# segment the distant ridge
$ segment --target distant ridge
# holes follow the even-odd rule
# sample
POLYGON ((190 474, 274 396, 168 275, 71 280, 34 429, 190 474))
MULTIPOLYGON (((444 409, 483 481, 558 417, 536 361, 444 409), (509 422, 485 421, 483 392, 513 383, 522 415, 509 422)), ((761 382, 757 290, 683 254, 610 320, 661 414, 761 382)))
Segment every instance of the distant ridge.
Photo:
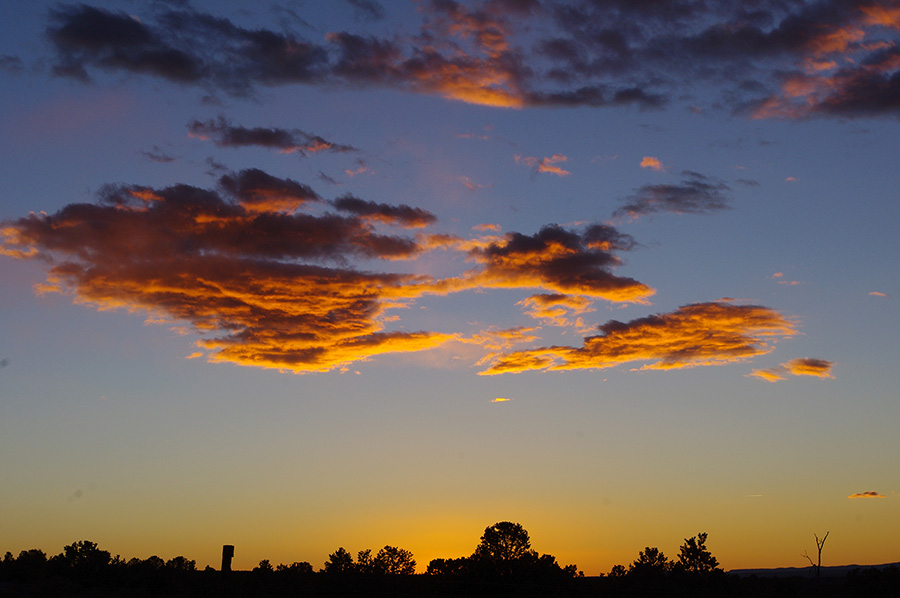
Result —
MULTIPOLYGON (((815 570, 810 566, 803 567, 792 567, 761 569, 733 569, 728 571, 729 574, 733 574, 741 577, 748 577, 754 575, 758 577, 815 577, 815 570)), ((883 569, 891 567, 896 567, 900 568, 900 562, 875 565, 847 565, 826 567, 826 566, 821 567, 821 577, 845 577, 847 573, 855 569, 883 569)))

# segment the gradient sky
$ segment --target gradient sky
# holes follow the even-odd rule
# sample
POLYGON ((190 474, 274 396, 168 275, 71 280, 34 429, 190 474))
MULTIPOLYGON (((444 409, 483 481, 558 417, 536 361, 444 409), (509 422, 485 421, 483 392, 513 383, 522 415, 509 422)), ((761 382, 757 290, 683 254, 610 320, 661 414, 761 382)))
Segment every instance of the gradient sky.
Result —
POLYGON ((0 552, 40 548, 53 555, 72 541, 90 539, 123 558, 183 555, 217 567, 222 543, 236 544, 235 567, 309 560, 317 569, 339 545, 353 552, 391 544, 413 551, 421 571, 432 558, 471 555, 484 528, 502 519, 523 523, 537 549, 594 575, 631 562, 646 545, 675 557, 682 540, 703 531, 724 568, 799 566, 827 530, 823 564, 900 562, 898 347, 900 279, 900 5, 894 1, 555 0, 260 2, 122 0, 83 4, 36 1, 4 4, 0 28, 0 450, 0 552))

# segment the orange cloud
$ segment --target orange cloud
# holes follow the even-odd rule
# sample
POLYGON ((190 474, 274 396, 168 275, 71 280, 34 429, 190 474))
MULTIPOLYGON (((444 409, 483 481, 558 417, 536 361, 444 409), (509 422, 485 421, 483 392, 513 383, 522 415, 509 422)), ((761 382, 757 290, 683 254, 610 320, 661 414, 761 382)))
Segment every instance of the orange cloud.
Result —
POLYGON ((801 376, 812 376, 826 378, 832 378, 831 371, 833 367, 833 363, 825 360, 809 358, 797 358, 781 365, 792 375, 801 376))
POLYGON ((721 301, 683 306, 673 313, 650 316, 625 323, 612 320, 598 327, 602 334, 585 338, 583 347, 554 346, 494 355, 490 367, 481 374, 494 374, 535 370, 597 369, 635 362, 648 362, 639 369, 670 369, 739 362, 772 351, 772 341, 795 334, 794 324, 773 310, 757 305, 738 305, 721 301))
POLYGON ((511 401, 513 399, 498 397, 490 401, 493 403, 502 403, 511 401))
POLYGON ((593 302, 585 297, 560 294, 536 294, 518 302, 517 305, 523 306, 527 315, 551 325, 563 327, 574 326, 580 328, 585 327, 580 317, 572 320, 571 315, 577 316, 592 311, 593 302))
MULTIPOLYGON (((101 310, 120 309, 146 314, 147 323, 163 323, 194 332, 208 360, 300 372, 338 370, 384 353, 422 351, 457 342, 492 354, 510 350, 518 343, 538 341, 533 328, 483 331, 468 337, 459 332, 405 331, 395 310, 405 308, 422 295, 499 288, 544 292, 523 303, 539 317, 565 324, 567 316, 585 312, 593 299, 642 302, 654 289, 612 272, 621 262, 615 253, 631 249, 634 240, 608 225, 591 225, 580 231, 550 225, 533 235, 512 233, 467 239, 445 234, 420 233, 410 237, 408 230, 433 225, 436 217, 420 208, 367 201, 348 195, 327 202, 300 183, 252 169, 222 176, 215 191, 180 184, 160 189, 122 185, 104 187, 96 204, 71 204, 55 214, 35 214, 3 224, 0 252, 17 258, 40 257, 50 264, 47 279, 37 292, 69 292, 75 301, 101 310), (435 249, 464 253, 472 266, 455 276, 440 279, 428 275, 362 271, 352 266, 354 260, 405 260, 435 249)), ((480 229, 492 232, 500 227, 488 224, 480 229)))
POLYGON ((860 493, 855 493, 848 496, 849 499, 866 498, 885 498, 885 496, 875 491, 868 491, 860 493))
POLYGON ((868 293, 870 296, 887 297, 888 295, 882 292, 874 291, 872 291, 868 293))
POLYGON ((784 370, 781 368, 770 368, 772 369, 755 370, 746 376, 751 377, 755 377, 770 382, 778 382, 787 379, 784 375, 784 370))
POLYGON ((808 358, 798 358, 782 364, 778 367, 761 370, 754 370, 748 377, 756 377, 771 382, 779 382, 787 379, 787 375, 802 376, 812 376, 826 378, 832 378, 831 371, 833 367, 833 363, 825 360, 808 358))
POLYGON ((665 169, 662 163, 658 158, 649 156, 644 156, 640 164, 641 168, 647 168, 658 171, 664 171, 665 169))
POLYGON ((565 155, 559 154, 554 154, 553 156, 541 158, 530 156, 516 155, 514 158, 516 162, 525 164, 535 172, 542 173, 554 174, 558 176, 566 176, 571 175, 571 172, 563 169, 555 164, 569 160, 565 155))
POLYGON ((805 51, 798 59, 799 71, 789 76, 783 81, 780 93, 770 96, 758 105, 753 114, 754 118, 803 118, 816 113, 849 115, 858 114, 874 115, 892 110, 896 91, 893 82, 900 70, 900 58, 896 38, 882 35, 885 27, 900 31, 900 11, 897 7, 872 4, 860 6, 847 22, 836 25, 821 26, 807 41, 805 51))

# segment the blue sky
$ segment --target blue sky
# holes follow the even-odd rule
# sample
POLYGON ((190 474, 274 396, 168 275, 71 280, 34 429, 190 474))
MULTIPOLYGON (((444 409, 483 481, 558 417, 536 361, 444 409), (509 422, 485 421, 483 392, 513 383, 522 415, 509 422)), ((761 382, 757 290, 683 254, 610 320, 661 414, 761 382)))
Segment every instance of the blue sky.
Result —
POLYGON ((894 2, 720 3, 713 11, 696 2, 359 2, 308 3, 31 3, 6 7, 0 51, 2 168, 0 287, 0 475, 5 489, 0 551, 42 548, 50 553, 85 537, 122 556, 187 556, 215 566, 221 544, 236 544, 236 567, 307 559, 317 567, 341 544, 352 552, 391 543, 413 551, 419 563, 471 553, 484 527, 505 519, 523 523, 537 548, 595 575, 632 560, 648 544, 673 555, 682 539, 707 530, 710 547, 726 568, 803 565, 813 534, 831 530, 827 555, 833 564, 896 562, 896 464, 898 292, 897 47, 900 11, 894 2))

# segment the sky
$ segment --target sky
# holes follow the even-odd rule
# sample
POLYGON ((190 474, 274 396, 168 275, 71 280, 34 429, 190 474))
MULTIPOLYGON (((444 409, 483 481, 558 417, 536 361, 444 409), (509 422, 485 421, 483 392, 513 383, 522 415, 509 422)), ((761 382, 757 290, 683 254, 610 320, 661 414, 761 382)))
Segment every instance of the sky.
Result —
POLYGON ((421 572, 431 559, 471 555, 485 527, 506 519, 524 525, 535 549, 597 576, 654 545, 674 559, 683 540, 705 530, 709 548, 725 568, 802 566, 826 531, 823 565, 900 562, 898 339, 900 332, 900 167, 900 3, 885 0, 705 2, 699 0, 235 1, 5 3, 0 21, 0 433, 0 552, 39 548, 51 555, 84 538, 126 558, 181 555, 218 568, 222 544, 235 544, 235 569, 306 560, 318 569, 339 545, 352 552, 391 544, 412 551, 421 572))

